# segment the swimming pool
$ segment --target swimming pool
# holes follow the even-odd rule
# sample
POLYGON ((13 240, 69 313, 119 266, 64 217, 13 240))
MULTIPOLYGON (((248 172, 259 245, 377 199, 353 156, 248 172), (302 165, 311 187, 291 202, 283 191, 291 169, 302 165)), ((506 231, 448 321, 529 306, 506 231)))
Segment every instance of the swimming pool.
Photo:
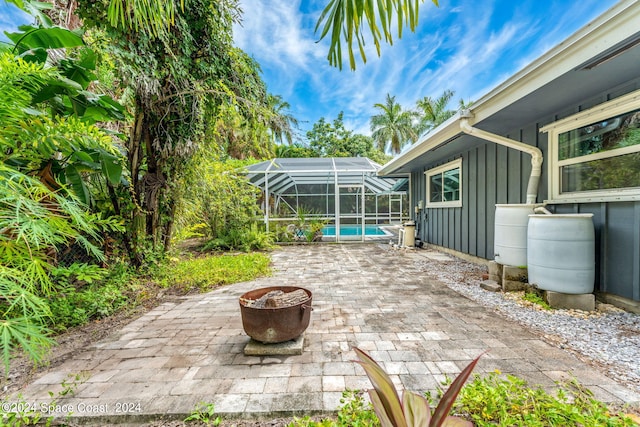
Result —
MULTIPOLYGON (((340 236, 360 236, 362 233, 362 226, 358 225, 340 225, 340 236)), ((382 236, 390 234, 384 230, 379 226, 375 225, 365 225, 365 236, 382 236)), ((336 236, 336 229, 335 225, 331 225, 323 227, 323 234, 326 236, 336 236)))

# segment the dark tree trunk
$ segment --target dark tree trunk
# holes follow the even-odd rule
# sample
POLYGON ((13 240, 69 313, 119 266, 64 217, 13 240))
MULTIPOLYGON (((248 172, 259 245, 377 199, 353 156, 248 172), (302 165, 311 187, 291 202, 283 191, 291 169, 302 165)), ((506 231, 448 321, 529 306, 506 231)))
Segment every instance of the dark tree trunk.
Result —
POLYGON ((176 202, 171 203, 171 209, 169 219, 165 225, 164 230, 164 250, 167 251, 171 248, 171 240, 173 231, 174 221, 176 209, 176 202))
POLYGON ((142 142, 146 135, 146 119, 143 106, 138 102, 136 106, 136 113, 134 123, 130 133, 127 157, 131 181, 129 189, 134 207, 131 213, 130 229, 127 230, 129 243, 127 249, 132 263, 137 266, 141 265, 142 261, 142 255, 139 249, 140 238, 138 225, 143 214, 141 205, 142 201, 142 191, 140 177, 140 171, 144 158, 144 153, 142 149, 142 142))

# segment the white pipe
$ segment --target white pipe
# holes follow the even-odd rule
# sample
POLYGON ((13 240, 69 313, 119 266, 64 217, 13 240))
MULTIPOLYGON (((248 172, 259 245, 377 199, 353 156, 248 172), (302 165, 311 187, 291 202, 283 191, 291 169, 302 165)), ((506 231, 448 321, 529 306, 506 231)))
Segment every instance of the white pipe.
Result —
POLYGON ((552 212, 551 212, 544 207, 543 206, 539 206, 534 209, 534 213, 549 215, 552 215, 552 212))
POLYGON ((535 204, 537 196, 539 182, 542 171, 543 156, 541 150, 536 147, 492 133, 476 128, 470 125, 467 117, 462 117, 459 122, 460 128, 464 133, 511 148, 527 153, 531 155, 531 162, 532 168, 527 188, 526 199, 526 204, 535 204))

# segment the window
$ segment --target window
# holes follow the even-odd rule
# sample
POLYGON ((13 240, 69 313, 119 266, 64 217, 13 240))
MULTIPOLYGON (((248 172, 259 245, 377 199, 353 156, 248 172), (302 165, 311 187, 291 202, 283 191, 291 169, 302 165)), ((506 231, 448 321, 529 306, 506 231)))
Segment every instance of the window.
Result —
POLYGON ((552 200, 566 201, 570 200, 587 201, 640 200, 640 90, 595 107, 542 128, 541 131, 549 133, 550 173, 550 195, 552 200))
POLYGON ((459 159, 425 172, 427 188, 427 207, 462 207, 462 160, 459 159))

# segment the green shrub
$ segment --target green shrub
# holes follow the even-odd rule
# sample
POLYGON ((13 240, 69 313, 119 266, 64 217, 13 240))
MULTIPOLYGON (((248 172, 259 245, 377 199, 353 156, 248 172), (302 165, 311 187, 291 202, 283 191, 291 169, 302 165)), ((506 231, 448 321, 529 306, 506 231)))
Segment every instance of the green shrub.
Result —
POLYGON ((343 392, 343 396, 340 401, 341 405, 337 415, 337 422, 338 426, 360 426, 365 427, 372 426, 379 426, 380 423, 373 409, 372 405, 364 400, 362 392, 348 390, 343 392))
POLYGON ((523 299, 539 306, 545 310, 551 310, 551 308, 547 302, 539 295, 537 293, 531 292, 525 292, 523 296, 523 299))
MULTIPOLYGON (((221 239, 220 246, 232 240, 232 232, 240 232, 249 226, 261 213, 257 200, 260 196, 260 189, 248 183, 248 176, 241 170, 253 161, 247 161, 229 160, 223 161, 212 156, 210 152, 201 152, 194 161, 193 166, 183 178, 182 192, 177 207, 176 221, 177 235, 181 237, 188 236, 194 226, 198 225, 196 232, 202 234, 211 239, 221 239)), ((239 248, 238 244, 229 244, 234 249, 239 248)))
POLYGON ((568 426, 611 427, 634 426, 633 421, 627 417, 610 414, 606 405, 594 399, 592 393, 574 380, 561 384, 556 396, 551 395, 541 388, 530 388, 524 380, 511 375, 501 376, 499 372, 493 372, 484 377, 477 376, 462 389, 454 406, 454 411, 464 414, 479 427, 486 426, 568 426))
POLYGON ((74 263, 67 267, 61 267, 53 268, 51 271, 52 278, 60 285, 76 285, 85 283, 90 284, 105 277, 107 270, 99 266, 93 264, 79 263, 74 263))
POLYGON ((216 238, 210 240, 204 245, 203 250, 208 251, 212 250, 217 251, 237 250, 247 252, 254 250, 266 250, 272 248, 273 244, 273 235, 263 230, 254 221, 249 227, 233 228, 220 235, 216 238))
MULTIPOLYGON (((628 417, 611 413, 605 404, 594 399, 592 393, 573 380, 560 384, 556 397, 539 388, 530 388, 524 380, 508 375, 504 377, 497 371, 483 377, 477 375, 462 388, 450 411, 458 417, 455 425, 468 425, 469 419, 478 427, 513 426, 530 427, 565 426, 614 427, 627 427, 638 426, 628 417)), ((354 426, 371 427, 381 425, 371 404, 366 402, 359 392, 345 391, 341 400, 341 404, 336 417, 315 420, 310 417, 296 418, 288 427, 349 427, 354 426)), ((383 385, 378 380, 383 378, 378 373, 373 373, 385 395, 393 395, 392 387, 383 385)), ((403 425, 435 425, 432 417, 432 423, 402 424, 403 425)), ((441 389, 437 396, 442 401, 444 393, 441 389)), ((454 423, 454 417, 448 417, 446 422, 454 423)), ((431 401, 430 393, 427 393, 427 401, 431 401)), ((451 385, 452 380, 448 380, 444 385, 451 385)), ((391 400, 387 400, 389 409, 391 400)), ((399 424, 382 424, 387 426, 399 424)))
POLYGON ((288 243, 295 241, 295 232, 293 231, 287 226, 280 224, 276 224, 274 234, 273 232, 275 242, 288 243))
POLYGON ((201 423, 208 426, 211 425, 215 427, 221 424, 222 420, 220 416, 215 416, 215 407, 213 403, 199 402, 196 407, 189 416, 184 419, 186 423, 193 421, 201 423))
POLYGON ((54 329, 60 331, 68 328, 85 324, 92 320, 103 318, 111 315, 126 307, 132 307, 136 305, 132 290, 121 287, 112 283, 103 284, 99 283, 79 290, 70 287, 61 292, 50 304, 52 313, 51 322, 54 329))
POLYGON ((138 305, 140 299, 145 296, 140 283, 125 264, 116 264, 108 269, 103 269, 97 266, 85 266, 80 264, 72 268, 60 268, 56 269, 61 288, 56 297, 50 301, 51 313, 50 323, 52 328, 57 331, 62 331, 68 328, 85 324, 92 320, 98 319, 109 316, 126 307, 134 307, 138 305))

